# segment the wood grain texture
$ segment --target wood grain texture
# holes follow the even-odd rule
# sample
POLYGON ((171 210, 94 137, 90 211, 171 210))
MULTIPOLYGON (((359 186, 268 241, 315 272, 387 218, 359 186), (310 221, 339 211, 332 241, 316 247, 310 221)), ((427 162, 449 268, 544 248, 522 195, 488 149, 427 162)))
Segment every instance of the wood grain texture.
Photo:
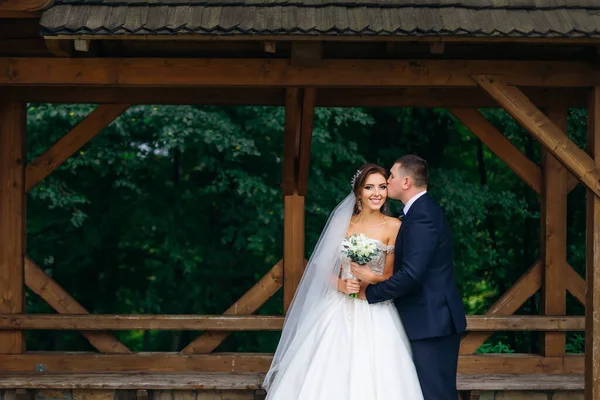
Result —
POLYGON ((299 67, 290 65, 287 59, 237 59, 233 63, 231 59, 149 58, 0 58, 0 85, 92 85, 122 87, 127 86, 142 86, 189 87, 193 86, 254 87, 428 87, 474 87, 478 84, 472 76, 500 76, 507 85, 542 87, 585 87, 597 84, 600 79, 592 64, 576 61, 435 60, 384 60, 326 59, 311 67, 299 67))
MULTIPOLYGON (((261 389, 261 385, 264 379, 264 374, 206 373, 162 373, 134 374, 98 373, 100 374, 20 374, 0 375, 0 389, 86 389, 109 390, 255 390, 261 389)), ((584 385, 584 379, 582 374, 458 374, 457 379, 458 390, 582 390, 584 385)))
MULTIPOLYGON (((542 148, 543 184, 543 192, 541 198, 541 221, 540 234, 541 249, 544 265, 544 279, 541 294, 541 310, 544 315, 565 315, 567 311, 566 306, 566 296, 567 292, 564 277, 567 266, 567 205, 568 183, 568 170, 553 156, 546 150, 542 148)), ((543 356, 561 356, 565 354, 566 338, 565 333, 555 332, 548 332, 541 335, 540 351, 543 356)), ((567 124, 568 108, 552 108, 547 110, 548 118, 556 124, 563 132, 567 132, 567 124)))
MULTIPOLYGON (((533 266, 503 295, 491 306, 486 315, 510 315, 517 311, 527 300, 540 289, 542 284, 543 268, 541 262, 538 262, 533 266)), ((461 343, 460 354, 465 355, 472 354, 491 336, 492 332, 473 332, 466 335, 462 338, 461 343)))
POLYGON ((486 91, 518 122, 532 134, 545 148, 574 174, 584 185, 598 196, 600 196, 600 170, 596 167, 592 158, 581 149, 553 122, 543 113, 516 87, 486 76, 479 75, 473 77, 480 85, 486 91))
MULTIPOLYGON (((33 262, 30 258, 26 257, 25 262, 25 282, 28 287, 48 303, 53 309, 62 314, 88 314, 88 311, 73 298, 56 282, 46 275, 42 269, 33 262)), ((127 347, 117 340, 115 336, 107 332, 99 332, 81 331, 81 334, 98 350, 105 353, 131 353, 127 347)))
POLYGON ((74 153, 80 149, 108 125, 125 111, 131 105, 127 104, 103 104, 94 109, 90 114, 73 128, 73 129, 60 139, 45 152, 27 165, 26 174, 26 190, 28 191, 46 177, 74 153))
MULTIPOLYGON (((25 202, 25 142, 26 120, 25 104, 13 101, 7 98, 0 98, 0 236, 2 243, 0 250, 0 312, 7 313, 20 313, 24 311, 25 303, 24 278, 25 234, 26 209, 25 202)), ((25 349, 25 338, 23 332, 17 331, 0 332, 0 353, 22 353, 25 349)))
MULTIPOLYGON (((600 400, 600 199, 599 194, 588 189, 586 199, 586 325, 585 350, 586 357, 585 364, 585 400, 600 400)), ((588 109, 588 123, 587 150, 595 168, 600 168, 600 87, 596 86, 591 91, 588 109)))

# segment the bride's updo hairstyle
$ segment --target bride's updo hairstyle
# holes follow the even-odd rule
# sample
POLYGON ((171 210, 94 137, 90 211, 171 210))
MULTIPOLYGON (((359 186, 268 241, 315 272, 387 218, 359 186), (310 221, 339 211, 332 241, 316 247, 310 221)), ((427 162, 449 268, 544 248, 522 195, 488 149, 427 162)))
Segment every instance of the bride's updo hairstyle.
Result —
MULTIPOLYGON (((380 174, 387 180, 389 176, 388 171, 384 168, 376 164, 368 163, 361 166, 353 177, 351 183, 352 190, 355 196, 354 215, 359 214, 360 212, 359 206, 358 202, 361 196, 361 192, 364 187, 367 180, 370 175, 375 174, 380 174)), ((389 209, 386 198, 386 201, 380 209, 381 213, 388 215, 389 213, 389 209)))

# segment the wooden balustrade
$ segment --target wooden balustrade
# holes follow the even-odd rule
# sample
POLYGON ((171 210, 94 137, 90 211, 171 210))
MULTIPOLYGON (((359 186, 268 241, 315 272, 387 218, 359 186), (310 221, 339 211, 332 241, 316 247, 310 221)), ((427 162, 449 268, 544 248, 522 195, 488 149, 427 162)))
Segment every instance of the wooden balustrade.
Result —
MULTIPOLYGON (((0 330, 81 330, 85 331, 124 330, 206 330, 229 331, 275 331, 283 329, 284 316, 244 315, 104 315, 82 314, 77 315, 53 314, 0 314, 0 330)), ((479 315, 467 317, 467 330, 472 332, 513 331, 535 331, 552 332, 585 331, 585 318, 581 316, 516 316, 479 315)))

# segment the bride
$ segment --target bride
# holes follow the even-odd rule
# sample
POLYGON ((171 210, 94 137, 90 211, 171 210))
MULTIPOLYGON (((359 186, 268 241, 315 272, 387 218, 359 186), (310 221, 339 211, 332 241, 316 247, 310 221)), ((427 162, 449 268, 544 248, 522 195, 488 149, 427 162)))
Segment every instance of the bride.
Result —
POLYGON ((401 221, 385 215, 387 194, 387 170, 373 164, 363 165, 352 180, 352 192, 332 212, 310 259, 286 317, 281 338, 272 363, 263 384, 268 400, 421 400, 423 397, 412 358, 410 344, 394 304, 390 301, 369 305, 366 301, 348 296, 366 289, 350 275, 350 261, 341 254, 341 242, 350 234, 361 233, 379 242, 381 255, 367 265, 384 281, 393 274, 394 245, 401 221))

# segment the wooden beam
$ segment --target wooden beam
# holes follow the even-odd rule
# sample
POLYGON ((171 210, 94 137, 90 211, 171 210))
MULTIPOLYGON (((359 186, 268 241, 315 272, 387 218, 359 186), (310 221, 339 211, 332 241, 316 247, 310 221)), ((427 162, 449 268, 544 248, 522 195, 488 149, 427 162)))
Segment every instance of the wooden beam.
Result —
POLYGON ((535 163, 530 160, 518 149, 499 131, 476 109, 472 108, 450 108, 449 111, 460 121, 492 151, 497 156, 506 164, 527 184, 538 194, 541 194, 542 188, 542 174, 541 170, 535 163))
POLYGON ((585 300, 585 280, 568 264, 566 269, 564 270, 565 274, 564 278, 567 291, 571 293, 581 304, 585 306, 586 301, 585 300))
MULTIPOLYGON (((44 365, 46 374, 75 373, 82 374, 113 373, 266 373, 272 360, 272 354, 260 353, 223 353, 200 355, 182 355, 178 353, 142 353, 119 355, 111 354, 45 352, 41 353, 28 353, 21 355, 0 355, 0 373, 5 374, 33 373, 37 365, 44 365)), ((513 374, 530 373, 559 374, 572 373, 583 373, 583 356, 545 357, 529 354, 500 354, 498 355, 478 355, 460 356, 458 364, 459 373, 473 373, 486 374, 509 373, 513 374)))
MULTIPOLYGON (((228 332, 218 332, 228 334, 235 331, 279 331, 283 328, 284 316, 276 316, 228 314, 229 315, 98 315, 82 314, 72 315, 50 314, 0 314, 0 330, 79 330, 90 331, 113 330, 216 330, 228 332)), ((467 317, 467 331, 473 332, 504 331, 530 331, 553 332, 580 331, 585 330, 585 317, 571 316, 496 316, 481 315, 467 317)), ((183 354, 194 354, 187 352, 183 354)))
POLYGON ((459 357, 458 366, 458 372, 464 374, 486 374, 491 373, 496 374, 500 373, 511 374, 564 374, 583 373, 583 357, 579 356, 551 357, 545 357, 536 355, 526 354, 496 355, 488 354, 490 355, 468 355, 459 357))
MULTIPOLYGON (((0 376, 0 389, 34 390, 39 389, 59 389, 66 390, 70 389, 101 390, 137 390, 137 400, 148 400, 148 390, 175 390, 179 393, 184 390, 261 390, 265 374, 195 373, 155 373, 135 374, 131 373, 89 374, 74 373, 72 374, 6 374, 0 376)), ((458 374, 457 379, 457 390, 506 391, 526 390, 545 391, 582 391, 584 386, 583 374, 475 374, 458 374)), ((561 397, 555 395, 555 400, 561 397)))
POLYGON ((314 118, 316 97, 316 89, 312 88, 306 88, 303 92, 303 97, 301 121, 300 139, 298 159, 298 165, 297 169, 298 173, 297 182, 297 191, 300 196, 305 196, 307 191, 310 165, 311 148, 312 140, 314 118))
POLYGON ((307 67, 292 66, 286 59, 239 59, 234 62, 230 59, 106 58, 0 58, 0 85, 73 85, 181 87, 205 86, 288 87, 450 87, 475 87, 477 83, 472 76, 499 75, 509 85, 537 87, 586 87, 596 84, 600 80, 594 66, 589 63, 577 61, 438 60, 421 60, 325 59, 313 66, 307 67))
MULTIPOLYGON (((517 311, 527 300, 541 288, 543 271, 542 267, 542 263, 538 261, 504 294, 491 306, 486 315, 510 315, 517 311)), ((460 355, 474 354, 480 346, 491 336, 491 332, 469 333, 462 338, 461 342, 460 355)))
MULTIPOLYGON (((282 329, 284 317, 280 316, 248 315, 96 315, 27 314, 0 314, 0 330, 20 330, 24 329, 43 330, 80 330, 87 331, 112 330, 215 330, 232 332, 237 331, 276 331, 282 329)), ((557 317, 554 321, 538 322, 540 326, 554 326, 562 324, 567 327, 577 322, 566 320, 561 322, 557 317)))
MULTIPOLYGON (((161 104, 186 105, 190 104, 207 105, 250 105, 283 106, 285 102, 285 88, 233 88, 229 87, 205 88, 182 87, 178 88, 132 87, 101 87, 85 86, 69 87, 65 86, 49 87, 38 87, 14 87, 7 89, 12 97, 26 102, 43 103, 102 103, 161 104)), ((497 107, 497 102, 479 88, 364 88, 358 89, 336 88, 319 88, 316 100, 316 107, 420 107, 429 108, 433 107, 490 108, 497 107)), ((587 90, 583 88, 556 88, 552 89, 525 88, 524 93, 540 107, 586 107, 587 90)), ((573 177, 575 184, 580 181, 573 177)))
MULTIPOLYGON (((82 306, 61 287, 53 280, 45 274, 43 270, 27 257, 25 260, 25 283, 33 292, 37 294, 49 304, 53 309, 62 314, 89 314, 87 310, 82 306)), ((81 331, 80 333, 98 350, 105 353, 130 353, 130 350, 116 339, 112 334, 105 332, 99 332, 81 331)))
POLYGON ((521 316, 511 315, 507 316, 495 315, 481 315, 479 316, 467 316, 467 331, 473 332, 480 331, 484 332, 495 331, 533 331, 550 332, 555 331, 559 332, 572 331, 583 331, 585 328, 585 322, 583 317, 567 316, 521 316))
MULTIPOLYGON (((522 37, 503 37, 443 36, 420 36, 408 35, 404 36, 376 35, 353 36, 343 35, 309 35, 293 35, 293 41, 304 41, 359 42, 373 42, 377 43, 386 42, 407 42, 428 43, 432 42, 457 43, 485 43, 489 45, 496 43, 564 44, 572 45, 579 44, 600 45, 599 38, 581 37, 536 37, 532 36, 522 37)), ((225 35, 201 36, 197 34, 177 34, 177 41, 236 42, 273 40, 280 42, 290 42, 290 36, 284 36, 280 34, 264 35, 249 34, 245 35, 225 35)), ((102 35, 102 40, 122 41, 126 40, 139 41, 173 41, 173 35, 161 35, 130 34, 126 35, 102 35)), ((60 35, 64 39, 84 38, 91 39, 98 39, 98 35, 88 34, 79 34, 75 35, 60 35)))
MULTIPOLYGON (((567 205, 568 183, 568 171, 562 164, 545 149, 542 149, 543 180, 544 186, 541 200, 541 245, 544 264, 544 278, 541 295, 541 310, 544 315, 551 316, 566 315, 566 288, 564 276, 567 263, 566 257, 567 247, 567 205)), ((561 356, 565 354, 566 338, 565 333, 542 333, 540 349, 543 356, 561 356)), ((547 111, 548 116, 563 132, 567 132, 567 120, 568 110, 564 108, 552 108, 547 111)))
MULTIPOLYGON (((255 312, 271 297, 280 289, 283 283, 283 262, 280 261, 257 283, 236 302, 224 312, 224 315, 238 315, 251 314, 255 312)), ((230 334, 229 332, 205 332, 189 344, 182 350, 182 354, 209 353, 216 349, 230 334)))
POLYGON ((284 311, 287 312, 303 274, 305 265, 304 244, 304 236, 305 232, 304 227, 305 197, 297 194, 284 196, 284 285, 284 311))
POLYGON ((57 57, 72 57, 74 52, 74 46, 72 41, 60 40, 50 39, 46 39, 45 44, 48 51, 57 57))
MULTIPOLYGON (((110 396, 102 396, 106 400, 114 398, 110 390, 136 390, 127 399, 148 400, 152 398, 161 399, 177 397, 177 399, 184 398, 184 390, 189 391, 196 390, 201 391, 201 400, 222 400, 236 400, 249 399, 241 395, 228 395, 213 397, 206 393, 207 390, 229 390, 233 391, 252 390, 261 390, 265 374, 199 373, 154 373, 136 374, 132 373, 56 374, 33 373, 29 374, 8 374, 0 376, 0 389, 61 389, 65 390, 72 389, 86 390, 82 393, 88 394, 87 390, 99 390, 110 393, 110 396), (156 396, 149 396, 149 390, 162 390, 175 391, 174 396, 161 396, 154 392, 156 396)), ((76 396, 74 392, 73 398, 85 398, 91 400, 89 395, 76 396)), ((191 399, 197 398, 192 391, 191 399)))
POLYGON ((286 90, 285 109, 284 145, 283 154, 283 183, 282 187, 284 195, 290 195, 296 192, 297 174, 297 159, 299 148, 301 130, 302 116, 302 91, 297 88, 290 88, 286 90))
POLYGON ((322 56, 323 46, 322 42, 302 42, 294 41, 292 43, 291 50, 290 65, 297 67, 309 67, 318 65, 322 60, 322 56))
POLYGON ((127 104, 107 104, 100 105, 70 131, 43 154, 28 164, 26 171, 26 191, 30 190, 59 166, 68 158, 86 144, 109 124, 126 110, 131 105, 127 104))
POLYGON ((4 0, 0 2, 0 12, 34 12, 43 10, 51 6, 53 2, 52 0, 4 0))
MULTIPOLYGON (((25 204, 25 160, 26 114, 25 103, 12 100, 8 97, 0 98, 0 237, 2 241, 0 253, 0 313, 22 313, 25 307, 24 270, 26 209, 25 204)), ((25 349, 25 338, 23 332, 15 331, 0 332, 0 354, 15 354, 22 353, 25 349)))
POLYGON ((568 168, 591 190, 600 197, 600 172, 595 165, 593 159, 569 139, 570 138, 530 101, 518 88, 493 79, 487 76, 478 75, 473 78, 512 116, 536 138, 550 153, 558 159, 568 168))
MULTIPOLYGON (((600 197, 590 189, 587 193, 586 216, 586 299, 585 370, 585 400, 596 400, 600 398, 600 197)), ((600 170, 600 86, 595 86, 591 92, 588 113, 587 150, 595 168, 600 170)))

